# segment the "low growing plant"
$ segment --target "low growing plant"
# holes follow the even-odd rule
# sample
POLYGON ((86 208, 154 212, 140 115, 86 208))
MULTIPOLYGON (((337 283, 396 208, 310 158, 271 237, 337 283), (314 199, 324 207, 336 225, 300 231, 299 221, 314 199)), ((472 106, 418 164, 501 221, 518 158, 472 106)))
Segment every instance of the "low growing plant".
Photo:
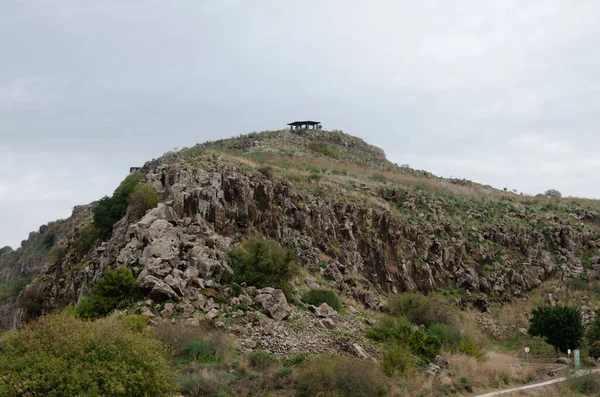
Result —
POLYGON ((308 291, 302 295, 302 300, 304 303, 316 306, 320 306, 322 303, 326 303, 335 310, 340 311, 341 309, 341 303, 339 298, 335 292, 330 290, 320 289, 313 289, 308 291))
POLYGON ((57 314, 43 317, 20 330, 10 334, 0 342, 0 395, 13 396, 130 396, 134 397, 157 396, 171 396, 175 394, 174 375, 169 367, 167 346, 145 334, 132 331, 125 327, 114 317, 93 321, 82 321, 66 314, 57 314))

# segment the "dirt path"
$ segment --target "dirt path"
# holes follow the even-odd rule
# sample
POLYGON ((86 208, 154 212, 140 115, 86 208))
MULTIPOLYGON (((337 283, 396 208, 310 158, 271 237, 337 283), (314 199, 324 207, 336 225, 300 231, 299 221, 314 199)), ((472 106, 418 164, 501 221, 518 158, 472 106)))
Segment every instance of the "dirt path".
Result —
MULTIPOLYGON (((523 386, 518 388, 502 390, 479 395, 473 397, 492 397, 510 393, 520 391, 539 388, 566 381, 567 377, 560 377, 552 380, 523 386)), ((580 376, 599 371, 599 369, 595 369, 593 370, 580 370, 573 373, 572 376, 580 376)))

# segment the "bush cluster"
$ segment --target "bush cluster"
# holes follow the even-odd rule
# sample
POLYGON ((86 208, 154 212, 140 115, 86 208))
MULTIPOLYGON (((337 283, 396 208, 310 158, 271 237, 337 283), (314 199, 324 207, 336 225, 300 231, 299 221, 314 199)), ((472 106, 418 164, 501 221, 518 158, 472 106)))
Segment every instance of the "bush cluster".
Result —
POLYGON ((320 289, 313 289, 308 291, 302 295, 302 300, 304 303, 316 306, 319 306, 323 303, 327 303, 331 307, 337 311, 340 311, 341 307, 341 303, 339 298, 335 292, 330 290, 320 289))
POLYGON ((341 156, 339 151, 327 143, 322 141, 314 141, 309 143, 309 148, 313 151, 334 159, 339 159, 341 156))
POLYGON ((579 346, 584 333, 584 327, 582 323, 581 314, 578 308, 559 305, 555 307, 545 306, 539 306, 533 309, 528 332, 531 336, 539 336, 544 338, 546 342, 555 347, 555 349, 565 352, 570 348, 574 348, 579 346))
POLYGON ((240 244, 229 252, 229 256, 235 280, 238 284, 244 282, 250 286, 254 286, 258 288, 270 287, 282 289, 288 296, 290 289, 290 281, 294 273, 295 263, 295 255, 288 249, 282 246, 275 240, 254 236, 243 240, 240 244))
POLYGON ((133 332, 125 327, 115 318, 107 318, 93 322, 79 320, 66 314, 58 314, 44 317, 9 335, 1 341, 0 368, 0 395, 13 396, 46 396, 50 397, 69 396, 174 396, 174 375, 169 368, 166 346, 143 333, 133 332))
POLYGON ((412 324, 423 325, 429 327, 434 324, 452 324, 455 318, 454 311, 449 305, 440 298, 426 296, 416 293, 411 293, 407 292, 398 295, 392 298, 388 304, 388 309, 391 314, 397 316, 405 316, 412 324))
POLYGON ((452 353, 456 353, 460 352, 477 358, 481 357, 482 353, 482 348, 475 339, 463 333, 453 326, 445 324, 435 324, 427 329, 427 333, 428 337, 436 338, 440 343, 443 349, 452 353))
POLYGON ((130 197, 130 201, 129 208, 130 206, 129 219, 131 221, 136 221, 140 219, 145 215, 146 211, 157 206, 160 201, 160 198, 153 186, 147 183, 139 183, 134 189, 130 197))
POLYGON ((379 366, 372 362, 348 357, 333 358, 329 357, 317 357, 304 367, 298 377, 296 384, 297 397, 311 397, 315 396, 330 397, 357 397, 370 396, 374 397, 387 395, 386 380, 379 366))
POLYGON ((100 237, 96 228, 94 224, 90 222, 81 224, 78 230, 76 239, 73 242, 71 247, 76 254, 80 258, 88 252, 92 246, 98 239, 100 237))
MULTIPOLYGON (((420 330, 414 330, 412 324, 404 318, 397 318, 388 316, 383 319, 373 327, 367 331, 367 337, 380 342, 386 342, 384 356, 388 356, 389 362, 400 361, 407 364, 399 367, 403 371, 411 365, 423 361, 431 360, 439 353, 441 346, 440 340, 434 335, 430 335, 420 330), (409 358, 407 354, 414 356, 409 358)), ((387 373, 389 373, 391 365, 384 364, 387 373)))
POLYGON ((29 284, 30 280, 26 279, 19 279, 11 281, 4 283, 0 283, 0 304, 6 304, 4 303, 14 302, 22 290, 29 284))
POLYGON ((139 292, 136 281, 130 269, 124 266, 121 266, 113 270, 108 268, 104 273, 103 276, 96 281, 92 288, 90 296, 80 301, 75 308, 75 312, 80 318, 91 319, 107 315, 116 308, 122 302, 127 299, 139 296, 139 292))

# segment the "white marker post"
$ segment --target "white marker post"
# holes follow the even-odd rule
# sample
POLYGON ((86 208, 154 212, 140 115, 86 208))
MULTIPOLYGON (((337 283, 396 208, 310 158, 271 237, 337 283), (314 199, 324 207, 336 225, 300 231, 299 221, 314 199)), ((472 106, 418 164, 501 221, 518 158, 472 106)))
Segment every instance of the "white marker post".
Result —
POLYGON ((571 350, 572 349, 568 349, 567 351, 568 355, 568 358, 570 358, 571 350))
POLYGON ((526 354, 526 360, 527 364, 529 362, 528 359, 528 353, 530 352, 530 348, 529 347, 525 347, 524 350, 526 354))

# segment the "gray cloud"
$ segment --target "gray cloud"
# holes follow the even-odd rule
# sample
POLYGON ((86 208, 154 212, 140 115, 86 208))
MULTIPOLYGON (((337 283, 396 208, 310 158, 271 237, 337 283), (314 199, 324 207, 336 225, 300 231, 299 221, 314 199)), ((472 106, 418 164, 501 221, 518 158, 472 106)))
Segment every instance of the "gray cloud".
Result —
POLYGON ((599 165, 597 128, 600 103, 600 56, 596 50, 600 35, 600 4, 596 1, 435 1, 318 1, 288 2, 276 0, 184 1, 147 1, 7 0, 0 3, 0 156, 0 244, 16 245, 40 224, 69 214, 71 207, 111 193, 131 165, 139 164, 172 148, 252 131, 281 128, 292 118, 318 118, 328 127, 342 129, 384 148, 391 160, 446 176, 457 176, 533 194, 554 187, 566 194, 593 197, 600 195, 595 179, 599 165))

